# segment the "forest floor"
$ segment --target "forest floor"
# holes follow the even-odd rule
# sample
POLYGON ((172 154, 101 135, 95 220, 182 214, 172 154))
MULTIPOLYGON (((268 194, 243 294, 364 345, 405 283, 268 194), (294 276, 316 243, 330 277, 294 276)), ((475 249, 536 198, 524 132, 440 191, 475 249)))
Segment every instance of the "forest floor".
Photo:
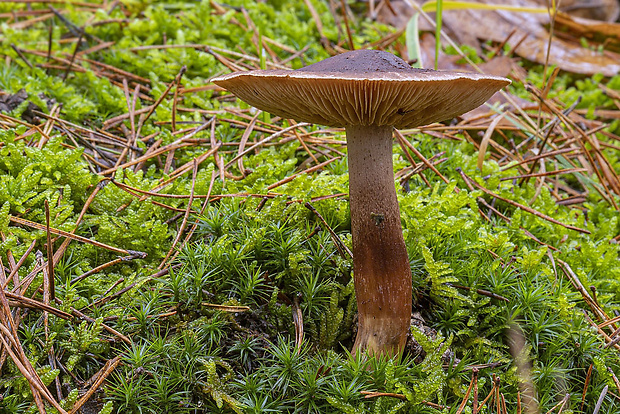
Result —
MULTIPOLYGON (((383 49, 413 61, 411 45, 419 42, 419 58, 434 51, 427 34, 418 41, 407 31, 368 18, 367 2, 351 2, 343 15, 342 3, 315 0, 164 2, 131 0, 97 2, 61 1, 0 2, 0 240, 0 413, 267 413, 611 413, 620 411, 620 177, 620 75, 579 74, 516 56, 510 42, 488 40, 481 48, 448 46, 441 51, 440 67, 482 70, 510 78, 513 83, 484 106, 457 119, 395 133, 393 162, 403 230, 412 270, 413 306, 411 335, 401 358, 350 354, 358 325, 353 284, 345 130, 296 122, 256 110, 209 81, 232 70, 299 68, 353 48, 383 49)), ((610 57, 618 43, 582 39, 584 51, 610 57)))

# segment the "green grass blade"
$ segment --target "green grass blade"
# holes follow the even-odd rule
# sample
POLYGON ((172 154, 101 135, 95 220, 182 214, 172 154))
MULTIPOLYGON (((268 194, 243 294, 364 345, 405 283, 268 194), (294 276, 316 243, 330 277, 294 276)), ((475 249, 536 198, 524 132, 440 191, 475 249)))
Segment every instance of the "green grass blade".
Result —
POLYGON ((497 10, 532 13, 548 13, 548 9, 541 7, 527 7, 515 6, 500 4, 492 4, 474 3, 466 1, 455 1, 449 0, 445 1, 441 0, 438 1, 432 0, 423 4, 421 8, 426 12, 431 12, 435 11, 440 12, 440 6, 442 10, 458 10, 462 9, 477 10, 497 10))
POLYGON ((263 47, 262 35, 263 34, 259 32, 258 47, 259 51, 260 67, 261 71, 266 69, 266 62, 265 51, 263 47))
POLYGON ((410 61, 411 59, 416 61, 411 65, 416 68, 422 68, 423 66, 422 57, 420 51, 419 34, 418 27, 419 13, 416 12, 411 18, 408 23, 406 29, 406 45, 410 61))
POLYGON ((438 59, 440 50, 441 40, 442 15, 443 7, 443 0, 437 0, 436 7, 437 5, 436 17, 435 46, 435 58, 434 69, 437 70, 438 68, 438 59))

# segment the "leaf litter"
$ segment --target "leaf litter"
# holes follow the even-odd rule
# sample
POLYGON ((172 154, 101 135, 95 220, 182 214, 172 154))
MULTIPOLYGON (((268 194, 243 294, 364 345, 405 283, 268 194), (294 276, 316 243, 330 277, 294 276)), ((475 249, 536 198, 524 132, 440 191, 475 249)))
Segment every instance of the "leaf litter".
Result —
MULTIPOLYGON (((446 32, 459 44, 470 45, 480 52, 485 47, 484 42, 489 41, 502 44, 520 57, 539 64, 550 64, 555 65, 568 72, 589 75, 601 73, 608 77, 620 73, 620 58, 618 47, 620 24, 613 22, 617 19, 619 7, 616 0, 603 1, 601 7, 591 8, 590 18, 579 17, 563 12, 563 7, 571 11, 570 5, 558 1, 559 12, 554 13, 547 8, 547 3, 534 0, 516 0, 508 2, 501 2, 502 7, 508 5, 526 8, 539 8, 541 13, 516 12, 501 10, 481 10, 473 8, 448 9, 443 12, 442 19, 446 32), (601 21, 600 16, 611 21, 601 21)), ((395 15, 387 8, 383 8, 378 20, 403 28, 416 11, 415 7, 420 7, 425 2, 410 0, 389 1, 399 10, 395 15)), ((430 30, 428 22, 421 20, 421 29, 430 30)), ((492 5, 498 2, 480 0, 472 2, 492 5)), ((571 13, 585 12, 586 8, 574 8, 571 13)))

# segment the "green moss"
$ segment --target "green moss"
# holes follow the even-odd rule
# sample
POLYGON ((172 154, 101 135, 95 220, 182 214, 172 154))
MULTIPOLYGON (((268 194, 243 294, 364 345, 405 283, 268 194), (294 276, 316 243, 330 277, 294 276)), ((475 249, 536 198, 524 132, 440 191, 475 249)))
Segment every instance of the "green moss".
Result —
MULTIPOLYGON (((348 176, 345 156, 315 174, 304 174, 274 189, 277 197, 229 197, 207 204, 202 215, 190 214, 189 225, 199 223, 192 239, 179 250, 170 273, 153 277, 176 237, 188 199, 152 198, 141 200, 109 182, 99 191, 76 230, 78 235, 123 249, 147 252, 147 258, 119 263, 77 281, 85 272, 117 258, 117 254, 87 243, 73 242, 55 268, 57 307, 67 312, 78 308, 95 322, 50 317, 47 341, 38 310, 30 310, 21 321, 20 339, 29 358, 53 391, 56 377, 73 391, 63 390, 67 409, 74 403, 79 384, 94 375, 109 359, 122 354, 123 361, 109 378, 102 399, 107 402, 101 412, 223 412, 418 413, 437 412, 422 401, 458 407, 471 379, 470 365, 488 364, 479 373, 479 395, 490 392, 493 374, 501 377, 501 391, 509 407, 515 408, 521 377, 513 364, 508 333, 516 325, 523 332, 542 411, 546 412, 569 392, 572 407, 579 406, 588 366, 595 366, 586 397, 586 407, 593 406, 605 385, 615 386, 609 370, 619 375, 620 363, 616 350, 604 349, 600 336, 582 314, 588 308, 558 266, 558 258, 568 263, 586 287, 595 286, 598 300, 609 314, 620 309, 619 245, 610 241, 620 233, 618 214, 596 194, 597 178, 579 174, 562 177, 569 186, 591 190, 583 211, 557 205, 546 188, 536 196, 535 184, 500 180, 516 173, 489 160, 478 170, 476 148, 466 141, 448 141, 417 134, 412 141, 423 154, 450 154, 437 168, 451 181, 447 184, 425 171, 430 187, 415 175, 405 188, 397 187, 404 233, 411 263, 415 310, 424 319, 423 328, 411 331, 420 348, 410 347, 401 361, 349 355, 356 324, 351 258, 340 253, 323 222, 303 204, 308 201, 332 228, 339 243, 352 247, 347 196, 311 201, 317 197, 348 192, 348 176), (478 197, 493 201, 481 191, 467 191, 457 168, 499 196, 531 207, 566 224, 589 229, 591 235, 576 233, 497 200, 493 206, 512 219, 508 224, 481 207, 488 220, 480 216, 478 197), (305 341, 296 346, 293 315, 302 315, 305 341), (401 394, 403 400, 385 396, 365 399, 362 391, 401 394), (133 339, 131 345, 123 344, 105 325, 133 339), (48 364, 52 344, 61 370, 48 364), (558 250, 554 251, 535 242, 524 230, 558 250), (150 201, 164 202, 176 212, 150 201)), ((295 68, 328 57, 304 0, 264 2, 230 0, 222 13, 209 1, 191 3, 123 1, 123 8, 92 11, 65 5, 64 16, 76 25, 122 18, 128 21, 86 26, 87 34, 115 44, 88 57, 145 78, 143 92, 157 100, 184 65, 184 88, 205 86, 211 77, 226 70, 206 47, 221 48, 255 55, 254 31, 294 49, 309 48, 290 64, 295 68), (171 48, 134 49, 165 44, 171 48)), ((17 260, 34 240, 36 249, 45 252, 46 232, 15 225, 9 215, 45 224, 44 202, 48 200, 53 227, 72 232, 84 204, 102 178, 88 170, 83 149, 67 149, 75 144, 56 128, 42 150, 28 144, 41 139, 39 132, 23 137, 28 127, 0 129, 0 257, 6 267, 10 250, 17 260)), ((11 95, 25 88, 29 100, 46 112, 49 97, 62 106, 60 117, 90 128, 99 128, 106 119, 127 112, 124 92, 90 63, 84 73, 71 71, 64 81, 62 70, 27 67, 10 46, 46 51, 48 31, 44 22, 19 31, 3 23, 0 53, 11 61, 0 69, 0 88, 11 95)), ((299 171, 308 154, 293 142, 264 148, 243 158, 248 177, 215 181, 211 194, 267 194, 269 186, 299 171)), ((578 79, 562 73, 548 95, 569 105, 581 98, 578 109, 614 108, 598 86, 601 77, 578 79)), ((0 412, 34 411, 29 386, 9 358, 2 368, 0 412)), ((175 119, 183 128, 206 122, 201 111, 245 104, 218 101, 216 91, 183 94, 175 119)), ((189 172, 161 191, 162 195, 207 194, 215 164, 210 158, 201 164, 194 181, 189 172)), ((141 172, 127 168, 116 172, 114 180, 148 192, 168 178, 154 159, 141 172)), ((171 132, 172 99, 166 97, 142 129, 142 135, 156 134, 164 146, 180 138, 171 132)), ((353 41, 357 45, 379 40, 394 29, 360 20, 353 41)), ((326 2, 311 0, 322 20, 325 36, 335 43, 342 39, 326 2)), ((52 51, 70 57, 76 44, 60 42, 69 30, 57 20, 52 30, 52 51)), ((208 150, 208 145, 175 150, 175 169, 208 150)), ((221 122, 215 130, 216 141, 236 143, 243 131, 221 122)), ((23 281, 36 267, 32 253, 17 274, 23 281)), ((401 149, 395 147, 395 172, 409 165, 401 149)), ((26 293, 41 301, 39 272, 26 293)), ((528 81, 543 87, 539 67, 528 72, 528 81)), ((238 147, 223 147, 220 154, 227 163, 235 156, 238 147)), ((27 9, 25 4, 0 3, 0 12, 27 9)), ((605 152, 613 168, 620 166, 617 153, 605 152)), ((29 104, 25 101, 10 114, 21 117, 29 104)), ((34 65, 45 65, 46 58, 27 54, 34 65)), ((620 77, 613 77, 606 86, 618 90, 620 77)), ((523 85, 514 84, 511 92, 525 96, 523 85)), ((202 210, 203 198, 192 203, 193 212, 202 210)), ((290 55, 273 45, 274 52, 283 59, 290 55)), ((605 406, 612 413, 618 404, 606 399, 605 406)), ((249 143, 266 137, 253 131, 249 143)), ((138 99, 137 110, 152 102, 138 99)), ((209 129, 195 136, 209 139, 209 129)), ((84 48, 96 44, 86 36, 84 48)), ((617 133, 620 122, 608 127, 617 133)), ((229 172, 241 175, 235 165, 229 172)), ((467 54, 477 62, 473 49, 467 54)), ((32 4, 34 10, 48 6, 32 4)))

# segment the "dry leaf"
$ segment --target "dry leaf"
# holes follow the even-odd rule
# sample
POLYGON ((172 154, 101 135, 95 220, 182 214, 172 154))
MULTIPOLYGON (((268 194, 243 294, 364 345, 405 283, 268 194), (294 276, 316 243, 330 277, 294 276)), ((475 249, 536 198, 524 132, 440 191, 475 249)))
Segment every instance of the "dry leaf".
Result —
MULTIPOLYGON (((549 38, 549 16, 545 14, 537 14, 502 11, 470 10, 445 10, 443 14, 443 23, 445 31, 460 44, 466 44, 481 50, 481 41, 491 40, 498 43, 507 40, 507 44, 514 48, 517 55, 532 61, 542 64, 546 63, 549 38)), ((559 13, 560 28, 567 27, 573 36, 567 36, 567 32, 560 32, 561 37, 554 37, 549 50, 548 62, 568 72, 591 75, 597 73, 601 73, 608 77, 620 73, 620 54, 610 50, 598 51, 599 41, 606 47, 616 50, 616 46, 619 42, 620 23, 597 23, 559 13), (591 48, 582 47, 580 40, 580 33, 591 41, 591 48)), ((404 0, 391 0, 392 6, 398 10, 398 16, 383 14, 380 18, 391 16, 391 23, 402 25, 413 15, 414 11, 404 0)), ((536 7, 541 5, 536 0, 508 0, 501 3, 524 7, 536 7)), ((424 18, 420 18, 420 28, 425 31, 424 18)), ((492 4, 495 0, 477 0, 479 2, 492 4)))
POLYGON ((563 13, 558 13, 556 20, 556 29, 561 34, 568 34, 574 38, 578 38, 582 37, 590 41, 603 44, 606 50, 611 50, 616 52, 620 52, 620 24, 616 23, 610 23, 594 20, 576 17, 563 13))
MULTIPOLYGON (((617 0, 562 0, 559 7, 560 11, 575 17, 611 22, 616 21, 620 15, 620 2, 617 0)), ((546 7, 546 0, 540 0, 537 2, 546 7)))

